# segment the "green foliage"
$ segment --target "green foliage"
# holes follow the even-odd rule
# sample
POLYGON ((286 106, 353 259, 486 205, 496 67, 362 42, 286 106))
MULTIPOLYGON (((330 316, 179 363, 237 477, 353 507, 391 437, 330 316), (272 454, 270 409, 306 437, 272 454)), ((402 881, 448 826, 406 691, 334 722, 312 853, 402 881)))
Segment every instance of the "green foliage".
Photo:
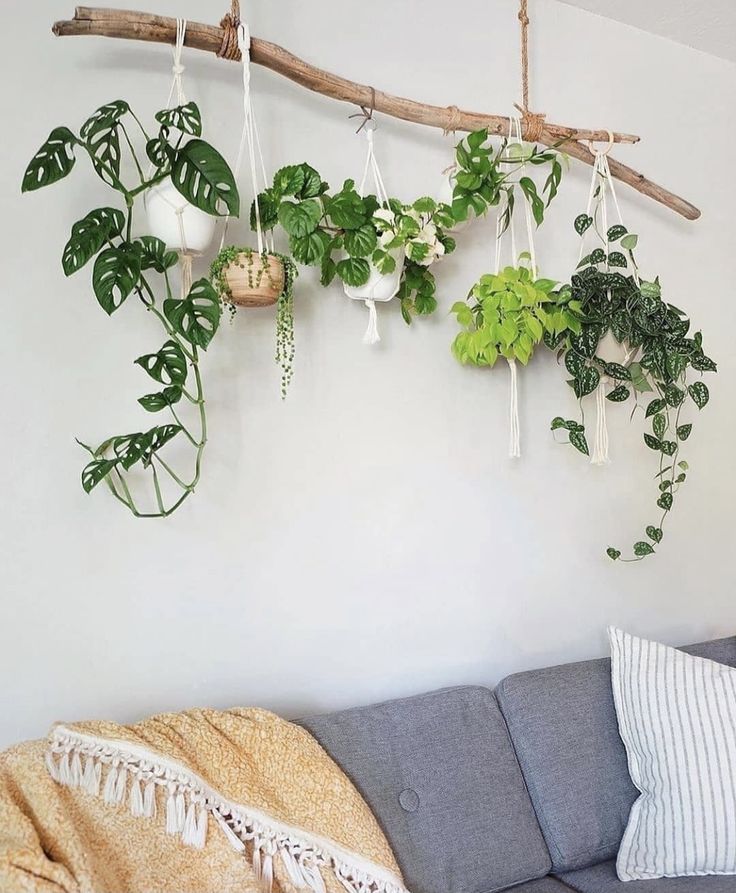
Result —
POLYGON ((56 128, 28 165, 21 188, 27 193, 65 178, 75 165, 75 150, 86 153, 97 176, 123 198, 124 210, 100 206, 75 223, 62 255, 63 272, 69 277, 94 259, 91 284, 98 303, 110 315, 133 294, 163 326, 167 340, 159 351, 139 357, 135 362, 164 387, 161 391, 144 395, 138 401, 146 412, 170 411, 175 421, 138 433, 112 436, 95 448, 79 443, 92 456, 82 473, 82 486, 87 493, 104 481, 113 496, 137 517, 167 517, 192 493, 199 479, 202 454, 206 441, 206 420, 198 351, 207 347, 216 333, 220 317, 220 301, 207 280, 197 281, 188 294, 177 300, 172 294, 169 273, 178 258, 160 239, 145 234, 132 239, 133 214, 137 198, 154 185, 170 176, 179 191, 195 206, 210 214, 237 213, 239 202, 234 178, 224 159, 201 137, 201 116, 195 103, 159 112, 155 117, 160 126, 157 136, 150 138, 125 101, 119 99, 98 108, 83 124, 77 137, 67 127, 56 128), (159 453, 180 432, 194 449, 194 472, 189 482, 181 478, 159 453), (155 510, 140 509, 126 475, 136 464, 149 475, 156 502, 155 510), (126 125, 132 122, 145 140, 146 155, 154 164, 154 172, 147 178, 126 125), (191 405, 199 420, 200 434, 196 436, 181 422, 174 407, 183 402, 191 405), (139 181, 131 186, 121 180, 123 148, 129 150, 139 181), (164 473, 180 491, 180 495, 168 504, 158 476, 164 473), (161 311, 150 273, 162 278, 165 297, 161 311), (190 368, 194 378, 193 388, 186 388, 190 368))
MULTIPOLYGON (((581 236, 592 226, 603 244, 582 260, 568 286, 581 329, 579 333, 566 335, 560 345, 561 356, 571 377, 569 384, 578 399, 594 390, 601 376, 606 376, 615 386, 607 396, 612 403, 625 403, 632 397, 638 406, 639 394, 653 393, 655 397, 646 404, 644 415, 652 429, 643 434, 644 443, 659 459, 657 507, 663 511, 659 523, 647 527, 647 535, 656 545, 661 541, 663 524, 674 503, 674 496, 686 477, 678 460, 680 445, 690 436, 692 424, 679 422, 690 401, 701 410, 708 401, 708 389, 702 381, 687 382, 689 371, 716 371, 716 364, 704 354, 701 333, 690 334, 690 321, 681 310, 663 300, 660 280, 648 281, 641 279, 633 253, 639 238, 618 223, 602 234, 597 208, 594 217, 580 215, 575 221, 575 229, 581 236), (619 345, 628 362, 614 363, 600 357, 601 342, 610 334, 619 345), (671 460, 665 469, 665 459, 671 460)), ((638 541, 633 548, 635 561, 654 553, 654 549, 648 542, 638 541)), ((620 551, 611 547, 606 551, 614 561, 620 558, 620 551)))

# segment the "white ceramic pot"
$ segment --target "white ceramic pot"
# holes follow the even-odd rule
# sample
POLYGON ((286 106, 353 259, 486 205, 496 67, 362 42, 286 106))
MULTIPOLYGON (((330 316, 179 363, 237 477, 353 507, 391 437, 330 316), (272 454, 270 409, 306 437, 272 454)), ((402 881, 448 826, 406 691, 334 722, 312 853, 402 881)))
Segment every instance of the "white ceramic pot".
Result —
POLYGON ((385 274, 380 273, 372 263, 370 263, 371 271, 368 281, 363 286, 353 287, 344 284, 345 295, 356 300, 385 302, 391 300, 398 291, 403 270, 403 261, 404 253, 402 247, 389 252, 396 262, 395 270, 391 273, 385 274))
POLYGON ((154 186, 146 192, 145 201, 149 234, 161 239, 170 250, 202 253, 209 247, 215 232, 216 218, 195 207, 182 196, 169 179, 154 186))

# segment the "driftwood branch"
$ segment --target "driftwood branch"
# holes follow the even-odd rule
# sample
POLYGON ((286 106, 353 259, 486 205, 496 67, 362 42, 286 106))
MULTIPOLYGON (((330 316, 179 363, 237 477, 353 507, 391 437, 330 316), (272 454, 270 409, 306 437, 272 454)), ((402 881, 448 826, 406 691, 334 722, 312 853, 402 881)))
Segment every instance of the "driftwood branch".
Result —
MULTIPOLYGON (((445 130, 470 131, 486 128, 492 133, 502 135, 508 132, 508 117, 463 110, 453 107, 439 107, 392 95, 348 80, 310 65, 278 45, 256 38, 251 39, 251 61, 274 71, 308 89, 326 96, 355 105, 369 107, 389 116, 445 130)), ((83 7, 77 7, 73 20, 55 22, 52 32, 58 36, 91 35, 173 44, 176 38, 176 19, 136 11, 83 7)), ((608 141, 609 131, 576 128, 544 122, 539 133, 533 134, 534 140, 549 146, 558 146, 566 153, 588 164, 593 164, 594 154, 580 141, 608 141)), ((649 180, 643 175, 613 159, 609 159, 612 176, 690 220, 698 219, 700 212, 694 205, 649 180)), ((187 22, 185 46, 215 53, 221 50, 225 33, 223 28, 195 22, 187 22)), ((613 133, 613 140, 618 143, 636 143, 640 137, 631 134, 613 133)))

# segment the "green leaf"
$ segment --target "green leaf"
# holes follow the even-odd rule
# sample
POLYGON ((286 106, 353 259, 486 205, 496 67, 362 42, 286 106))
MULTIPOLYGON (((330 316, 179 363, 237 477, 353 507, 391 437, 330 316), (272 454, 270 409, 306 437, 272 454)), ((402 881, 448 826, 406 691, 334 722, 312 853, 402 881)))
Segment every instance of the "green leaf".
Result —
POLYGON ((665 388, 664 397, 668 405, 675 408, 681 404, 685 396, 684 391, 672 383, 665 388))
POLYGON ((415 200, 412 206, 414 210, 421 214, 431 214, 437 209, 437 203, 432 197, 424 196, 415 200))
POLYGON ((631 251, 637 246, 638 241, 638 237, 636 234, 628 233, 621 241, 621 246, 625 249, 631 251))
POLYGON ((610 267, 615 267, 622 268, 627 266, 628 262, 624 254, 618 251, 608 253, 608 263, 610 267))
POLYGON ((651 400, 647 407, 645 415, 647 419, 648 418, 653 415, 660 412, 664 409, 666 405, 666 401, 659 398, 651 400))
POLYGON ((691 364, 694 369, 705 372, 717 372, 717 364, 710 358, 701 353, 692 356, 691 360, 691 364))
POLYGON ((601 361, 601 364, 606 375, 615 380, 630 381, 631 379, 631 374, 626 367, 618 363, 601 361))
POLYGON ((372 224, 368 223, 356 229, 346 231, 344 238, 344 246, 349 255, 356 257, 367 257, 372 253, 377 244, 377 239, 376 232, 372 224))
POLYGON ((127 471, 142 458, 145 452, 150 445, 151 439, 150 434, 145 434, 138 432, 113 438, 111 445, 116 456, 123 468, 127 471))
POLYGON ((300 192, 304 185, 305 181, 305 171, 303 165, 288 165, 278 170, 274 176, 273 181, 273 188, 279 196, 295 196, 300 192))
POLYGON ((672 456, 676 453, 677 449, 677 443, 673 441, 662 440, 661 449, 662 453, 668 456, 672 456))
POLYGON ((589 450, 586 437, 583 431, 579 430, 570 431, 569 437, 569 441, 578 451, 587 456, 589 455, 589 450))
POLYGON ((653 390, 640 364, 638 363, 632 363, 628 366, 631 377, 631 379, 634 389, 639 392, 649 392, 653 390))
POLYGON ((90 493, 101 481, 105 479, 118 463, 118 459, 114 460, 98 458, 93 460, 84 467, 82 471, 81 478, 82 486, 86 493, 90 493))
POLYGON ((362 199, 353 188, 339 193, 329 200, 326 210, 334 225, 339 228, 350 229, 356 229, 366 222, 367 215, 362 199))
MULTIPOLYGON (((270 189, 259 194, 257 198, 258 210, 261 228, 265 231, 272 230, 278 222, 278 217, 279 199, 270 189)), ((252 231, 256 232, 258 228, 258 221, 256 217, 256 199, 251 203, 250 214, 250 227, 252 231)))
POLYGON ((120 210, 109 207, 104 207, 93 210, 72 226, 71 235, 64 249, 62 257, 62 264, 65 275, 69 276, 81 269, 93 256, 99 252, 108 239, 121 234, 125 223, 124 215, 120 210))
POLYGON ((698 408, 702 410, 709 401, 709 391, 706 385, 702 382, 696 381, 688 387, 688 393, 698 408))
POLYGON ((677 462, 679 469, 680 467, 683 471, 687 471, 689 468, 689 464, 684 460, 677 462))
POLYGON ((586 214, 580 214, 575 218, 574 225, 576 231, 581 237, 593 223, 593 218, 586 214))
POLYGON ((177 385, 165 388, 163 391, 145 395, 138 399, 139 404, 148 412, 158 412, 178 402, 181 398, 182 394, 182 387, 177 385))
POLYGON ((583 369, 574 379, 573 389, 577 397, 581 398, 593 392, 600 382, 600 373, 594 368, 589 366, 583 369))
POLYGON ((527 177, 521 177, 519 183, 523 192, 531 206, 533 217, 538 227, 543 222, 544 214, 544 203, 539 196, 534 181, 527 177))
POLYGON ((692 429, 692 424, 684 424, 677 427, 676 431, 678 439, 682 441, 687 440, 691 433, 692 429))
POLYGON ((77 143, 77 139, 67 127, 58 127, 51 131, 46 141, 38 150, 33 157, 24 174, 22 182, 22 192, 33 191, 59 181, 68 175, 76 163, 73 148, 77 143))
POLYGON ((171 339, 166 341, 160 350, 156 353, 141 356, 135 360, 135 364, 140 366, 155 380, 165 385, 181 386, 185 383, 187 376, 187 364, 186 357, 179 343, 171 339))
POLYGON ((140 255, 130 244, 117 248, 107 248, 99 254, 94 264, 92 282, 94 292, 101 307, 110 315, 119 308, 138 283, 140 275, 140 255))
POLYGON ((149 443, 144 460, 150 462, 151 455, 159 450, 183 430, 179 425, 171 424, 151 428, 145 435, 149 439, 149 443))
POLYGON ((278 208, 278 220, 288 234, 295 237, 304 237, 315 231, 322 216, 322 206, 316 199, 309 199, 301 202, 284 201, 278 208))
POLYGON ((214 216, 229 215, 236 218, 239 214, 240 206, 238 190, 231 170, 224 158, 211 146, 200 139, 192 139, 178 151, 172 167, 171 180, 177 190, 190 202, 203 211, 214 216))
POLYGON ((609 546, 606 551, 609 558, 614 561, 619 559, 621 555, 621 551, 609 546))
POLYGON ((661 451, 662 443, 660 439, 653 436, 647 433, 646 432, 643 436, 646 444, 649 448, 658 452, 661 451))
POLYGON ((100 107, 85 121, 80 130, 80 135, 84 141, 92 140, 100 134, 109 131, 117 126, 121 117, 129 111, 129 104, 123 100, 115 100, 100 107))
POLYGON ((370 266, 368 261, 363 258, 350 257, 339 261, 336 266, 337 275, 349 286, 356 287, 363 285, 368 281, 370 274, 370 266))
POLYGON ((660 543, 663 537, 663 533, 662 529, 651 525, 646 527, 646 532, 649 537, 656 543, 660 543))
POLYGON ((565 366, 568 371, 573 377, 577 377, 582 372, 586 365, 586 359, 576 351, 572 349, 566 351, 564 359, 565 366))
POLYGON ((191 101, 183 105, 157 112, 155 118, 158 123, 168 128, 177 128, 180 132, 192 135, 197 137, 201 136, 202 130, 201 114, 196 103, 191 101))
POLYGON ((653 427, 654 433, 660 440, 663 436, 666 429, 666 419, 664 415, 658 412, 653 419, 653 427))
POLYGON ((289 242, 291 251, 294 257, 298 262, 310 265, 315 265, 319 264, 329 247, 331 240, 329 235, 324 231, 319 228, 307 235, 299 237, 291 237, 289 242))
POLYGON ((134 245, 140 248, 140 261, 142 270, 153 269, 157 272, 162 274, 177 263, 178 257, 177 252, 167 250, 165 243, 161 240, 155 237, 146 235, 142 236, 135 240, 134 245))
POLYGON ((312 167, 308 164, 304 163, 299 166, 303 174, 303 183, 296 196, 301 199, 313 198, 323 194, 327 188, 327 184, 323 182, 319 173, 312 167))
POLYGON ((622 384, 613 389, 607 396, 607 399, 612 402, 625 402, 630 396, 630 391, 626 386, 622 384))
POLYGON ((626 235, 627 231, 626 227, 620 224, 612 226, 608 229, 607 236, 608 241, 611 242, 619 240, 622 236, 626 235))
POLYGON ((573 349, 583 356, 589 358, 593 358, 596 352, 602 334, 600 327, 593 325, 585 325, 580 334, 572 337, 571 342, 573 349))
POLYGON ((82 126, 79 134, 87 144, 91 154, 93 165, 99 176, 108 184, 116 187, 120 172, 121 151, 118 130, 121 117, 129 111, 128 103, 123 100, 116 100, 97 109, 93 114, 82 126))
POLYGON ((673 497, 670 492, 666 492, 661 494, 661 495, 657 501, 657 505, 664 510, 668 512, 671 508, 673 503, 673 497))
POLYGON ((648 543, 644 541, 640 541, 634 544, 634 554, 638 557, 643 557, 654 553, 653 547, 648 543))
POLYGON ((164 301, 163 312, 175 332, 194 346, 206 349, 217 331, 220 322, 221 306, 218 296, 210 282, 204 277, 194 283, 186 298, 182 299, 168 299, 164 301))
POLYGON ((320 282, 323 287, 329 286, 333 280, 337 272, 335 262, 327 251, 323 256, 321 264, 321 271, 320 282))
POLYGON ((470 149, 474 151, 480 148, 488 138, 488 129, 480 129, 480 130, 472 132, 466 137, 467 143, 470 149))

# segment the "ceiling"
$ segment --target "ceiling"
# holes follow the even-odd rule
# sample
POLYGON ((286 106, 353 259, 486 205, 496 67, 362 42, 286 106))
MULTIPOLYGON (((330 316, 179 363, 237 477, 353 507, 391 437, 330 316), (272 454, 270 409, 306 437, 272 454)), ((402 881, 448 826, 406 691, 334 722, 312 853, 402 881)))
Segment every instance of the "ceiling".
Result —
POLYGON ((675 41, 736 63, 736 0, 661 0, 561 0, 566 3, 675 41))

